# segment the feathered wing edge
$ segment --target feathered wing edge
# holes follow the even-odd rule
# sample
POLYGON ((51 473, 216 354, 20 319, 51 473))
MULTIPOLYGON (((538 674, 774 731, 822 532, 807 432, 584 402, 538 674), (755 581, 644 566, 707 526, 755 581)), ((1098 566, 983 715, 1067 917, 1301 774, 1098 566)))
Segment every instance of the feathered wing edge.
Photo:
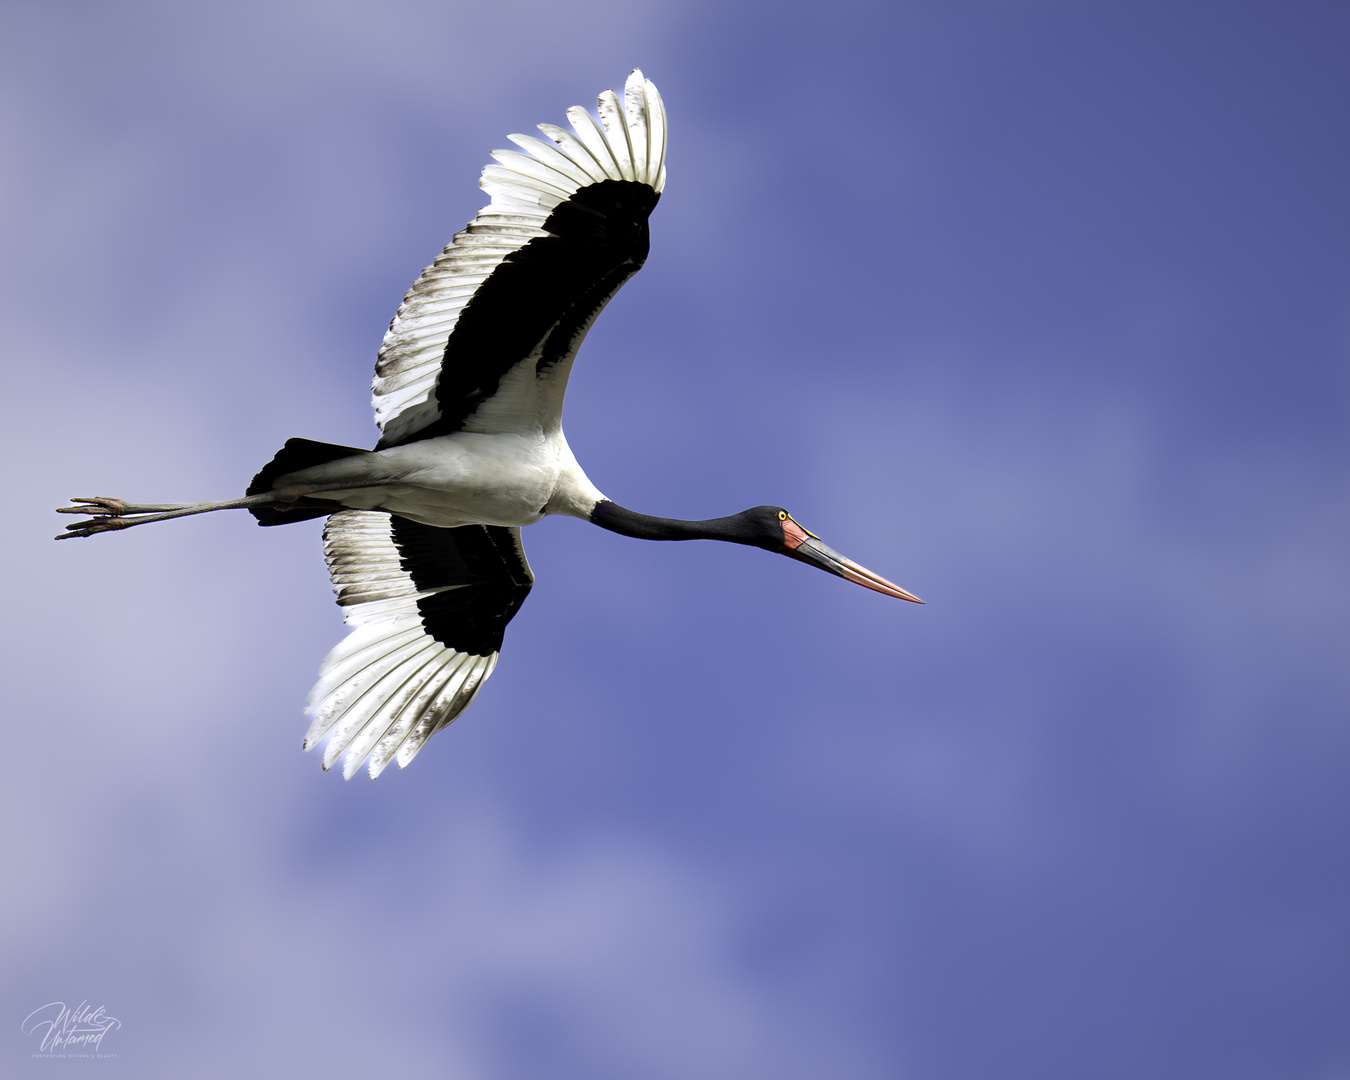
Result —
POLYGON ((532 239, 547 235, 542 227, 552 210, 582 187, 608 179, 642 182, 660 193, 665 186, 666 122, 663 104, 655 85, 635 69, 627 80, 622 100, 612 89, 599 95, 599 123, 581 106, 566 110, 573 132, 546 123, 537 127, 551 142, 516 133, 507 137, 522 150, 495 150, 490 154, 499 164, 485 166, 479 183, 492 199, 423 272, 406 293, 381 346, 372 385, 376 421, 388 441, 397 440, 433 422, 440 415, 434 393, 446 344, 468 300, 502 261, 532 239))
POLYGON ((416 601, 463 585, 419 590, 401 564, 400 553, 391 538, 390 515, 374 511, 346 510, 331 515, 324 527, 324 551, 339 603, 348 609, 344 620, 353 629, 324 659, 306 711, 314 717, 303 742, 306 751, 328 738, 321 765, 326 770, 345 754, 343 777, 349 780, 369 756, 369 776, 374 780, 392 761, 405 768, 429 738, 465 710, 497 664, 498 652, 483 656, 459 652, 442 644, 426 633, 416 601))

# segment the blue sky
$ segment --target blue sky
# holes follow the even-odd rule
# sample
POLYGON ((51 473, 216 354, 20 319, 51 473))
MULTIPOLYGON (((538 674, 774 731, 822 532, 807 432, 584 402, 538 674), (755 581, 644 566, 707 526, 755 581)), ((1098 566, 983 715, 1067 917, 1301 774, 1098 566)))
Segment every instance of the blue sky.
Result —
POLYGON ((0 1066, 5 1075, 660 1080, 687 1078, 1334 1080, 1350 1076, 1350 836, 1346 436, 1350 302, 1348 11, 1336 3, 1098 3, 325 3, 11 3, 0 17, 3 356, 10 366, 5 827, 0 1066), (230 497, 288 436, 373 443, 366 384, 382 331, 408 282, 485 200, 474 184, 489 150, 621 80, 637 64, 662 88, 671 121, 669 185, 652 221, 653 255, 592 331, 573 376, 566 419, 570 442, 598 487, 635 510, 698 518, 779 502, 833 546, 928 600, 917 609, 747 548, 643 544, 569 520, 543 521, 524 537, 538 578, 487 690, 406 772, 345 784, 300 750, 303 696, 340 630, 312 524, 263 532, 242 515, 216 515, 74 544, 51 543, 64 497, 100 493, 151 501, 230 497), (38 1059, 19 1022, 45 1002, 85 1000, 121 1019, 100 1061, 38 1059))

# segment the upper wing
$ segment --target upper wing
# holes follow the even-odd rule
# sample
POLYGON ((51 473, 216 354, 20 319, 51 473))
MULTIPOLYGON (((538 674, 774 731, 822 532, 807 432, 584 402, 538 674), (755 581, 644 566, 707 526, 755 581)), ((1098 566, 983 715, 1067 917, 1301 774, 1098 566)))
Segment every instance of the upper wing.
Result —
POLYGON ((538 125, 552 143, 524 135, 508 136, 521 149, 492 151, 499 164, 485 166, 480 183, 492 200, 408 289, 383 341, 373 382, 373 401, 384 447, 461 430, 511 430, 546 420, 538 411, 559 412, 568 369, 583 336, 604 305, 645 260, 648 245, 647 218, 665 184, 666 116, 656 87, 635 69, 626 82, 623 104, 611 89, 599 96, 600 125, 580 106, 567 110, 575 134, 549 124, 538 125), (528 359, 534 371, 523 370, 503 388, 507 373, 528 359), (552 393, 540 396, 537 376, 551 376, 552 393))
POLYGON ((367 755, 372 780, 393 760, 405 768, 430 736, 450 722, 467 706, 495 667, 505 627, 525 600, 534 580, 515 527, 472 525, 448 529, 429 526, 378 511, 346 510, 331 514, 324 528, 325 555, 340 605, 348 607, 345 622, 354 628, 326 657, 308 702, 314 719, 305 737, 305 750, 328 736, 322 767, 329 768, 345 751, 344 778, 350 779, 367 755))

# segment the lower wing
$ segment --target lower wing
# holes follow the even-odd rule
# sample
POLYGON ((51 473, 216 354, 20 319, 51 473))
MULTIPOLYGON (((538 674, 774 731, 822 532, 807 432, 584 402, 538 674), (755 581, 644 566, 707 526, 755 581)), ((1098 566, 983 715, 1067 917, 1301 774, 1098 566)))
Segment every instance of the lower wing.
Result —
POLYGON ((367 757, 372 780, 392 761, 405 768, 433 733, 446 726, 467 707, 496 665, 504 629, 526 598, 534 581, 516 528, 476 525, 440 529, 379 511, 346 510, 330 515, 324 530, 325 555, 340 605, 345 606, 349 635, 326 656, 308 702, 313 721, 305 737, 305 750, 328 738, 322 764, 326 770, 345 754, 343 777, 349 780, 367 757))

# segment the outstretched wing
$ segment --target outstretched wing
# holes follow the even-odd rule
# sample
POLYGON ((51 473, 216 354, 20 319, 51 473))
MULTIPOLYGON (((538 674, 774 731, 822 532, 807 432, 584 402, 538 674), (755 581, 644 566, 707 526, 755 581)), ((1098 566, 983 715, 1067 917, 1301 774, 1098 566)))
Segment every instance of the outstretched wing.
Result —
POLYGON ((508 136, 523 151, 493 150, 497 164, 484 167, 480 185, 492 199, 409 288, 385 336, 372 385, 376 419, 383 432, 380 448, 463 430, 520 431, 558 421, 569 368, 585 333, 608 300, 641 267, 648 250, 647 218, 665 184, 665 114, 657 88, 636 69, 626 83, 623 101, 610 89, 599 96, 599 124, 580 106, 567 110, 573 133, 549 124, 538 125, 551 142, 523 135, 508 136))
POLYGON ((515 528, 479 525, 440 529, 378 511, 346 510, 331 514, 324 528, 324 551, 339 604, 347 608, 348 635, 324 660, 307 709, 315 717, 305 737, 305 750, 328 738, 322 766, 329 769, 345 752, 343 776, 349 780, 367 757, 372 780, 392 761, 405 768, 429 737, 466 708, 496 665, 505 627, 527 597, 534 579, 515 528))

